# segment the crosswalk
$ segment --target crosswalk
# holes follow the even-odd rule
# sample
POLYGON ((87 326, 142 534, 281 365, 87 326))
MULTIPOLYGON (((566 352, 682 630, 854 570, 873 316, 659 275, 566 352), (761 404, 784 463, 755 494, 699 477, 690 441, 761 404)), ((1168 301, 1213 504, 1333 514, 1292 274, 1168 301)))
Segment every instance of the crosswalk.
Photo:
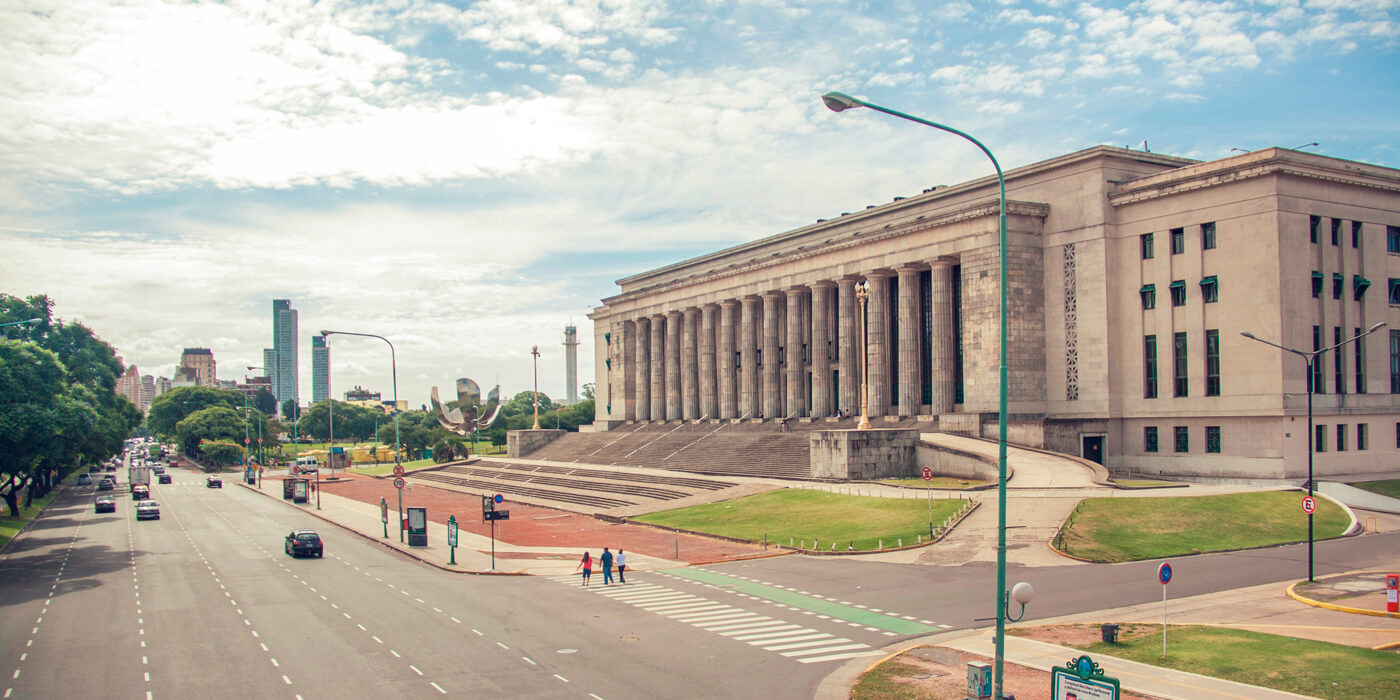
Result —
MULTIPOLYGON (((800 624, 754 612, 677 589, 642 580, 634 580, 625 585, 604 586, 595 584, 581 590, 684 623, 705 631, 759 648, 802 663, 819 663, 879 654, 870 645, 800 624)), ((557 582, 578 586, 579 576, 550 577, 557 582)))

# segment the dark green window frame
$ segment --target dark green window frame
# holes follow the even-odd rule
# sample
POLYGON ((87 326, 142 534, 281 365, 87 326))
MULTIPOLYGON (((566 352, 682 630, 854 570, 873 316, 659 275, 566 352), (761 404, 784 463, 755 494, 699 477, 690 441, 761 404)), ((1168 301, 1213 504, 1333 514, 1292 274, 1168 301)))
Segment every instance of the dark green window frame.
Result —
POLYGON ((1372 283, 1366 278, 1359 275, 1353 275, 1352 279, 1353 293, 1353 297, 1354 301, 1361 301, 1372 283))
POLYGON ((1351 228, 1351 247, 1358 250, 1361 246, 1363 223, 1358 221, 1353 221, 1351 228))
POLYGON ((1155 426, 1144 426, 1144 452, 1155 453, 1159 451, 1159 443, 1158 428, 1155 426))
POLYGON ((1341 300, 1345 277, 1341 273, 1334 273, 1332 277, 1332 296, 1334 300, 1341 300))
POLYGON ((1392 278, 1388 278, 1388 303, 1391 305, 1400 305, 1400 279, 1392 278))
POLYGON ((1205 331, 1206 341, 1206 396, 1221 396, 1219 329, 1210 329, 1205 331))
POLYGON ((1183 254, 1185 245, 1184 240, 1184 227, 1170 229, 1170 241, 1171 255, 1183 254))
POLYGON ((1143 310, 1155 309, 1155 285, 1150 284, 1140 287, 1140 294, 1143 310))
POLYGON ((1187 350, 1188 336, 1187 332, 1175 332, 1174 336, 1173 361, 1174 366, 1173 370, 1174 378, 1173 385, 1175 397, 1187 397, 1189 391, 1187 350))
MULTIPOLYGON (((1144 399, 1154 399, 1158 397, 1157 358, 1157 344, 1155 335, 1145 335, 1144 340, 1144 399)), ((1395 366, 1395 356, 1392 355, 1392 365, 1395 366)), ((1392 384, 1396 382, 1393 377, 1392 384)))
POLYGON ((1221 453, 1221 430, 1220 426, 1206 426, 1206 453, 1221 453))
POLYGON ((1312 285, 1312 298, 1320 298, 1324 277, 1322 273, 1318 271, 1312 271, 1311 275, 1312 285))
POLYGON ((1216 276, 1209 276, 1202 279, 1200 283, 1203 299, 1203 303, 1214 303, 1218 301, 1218 282, 1216 276))
POLYGON ((1185 305, 1186 299, 1186 284, 1184 280, 1177 280, 1170 283, 1170 294, 1173 307, 1181 306, 1185 305))
POLYGON ((1319 233, 1321 222, 1321 216, 1310 216, 1309 224, 1310 236, 1310 242, 1316 244, 1319 240, 1319 233))
POLYGON ((1141 259, 1145 260, 1154 258, 1154 233, 1147 233, 1140 236, 1140 249, 1141 259))
POLYGON ((1189 429, 1185 426, 1174 426, 1174 451, 1178 453, 1185 453, 1189 452, 1189 429))
POLYGON ((1400 253, 1400 226, 1391 226, 1387 225, 1387 252, 1392 253, 1400 253))
POLYGON ((1340 233, 1342 220, 1333 217, 1330 222, 1331 242, 1333 246, 1340 246, 1340 233))
POLYGON ((1216 238, 1216 222, 1208 222, 1201 225, 1202 241, 1202 248, 1206 250, 1214 249, 1217 247, 1216 238))

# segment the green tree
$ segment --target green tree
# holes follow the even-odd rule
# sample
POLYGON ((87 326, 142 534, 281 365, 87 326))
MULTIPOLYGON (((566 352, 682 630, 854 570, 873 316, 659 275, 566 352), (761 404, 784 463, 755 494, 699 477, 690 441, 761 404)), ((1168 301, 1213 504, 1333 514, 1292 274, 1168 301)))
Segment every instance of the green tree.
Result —
POLYGON ((206 441, 226 441, 240 444, 244 431, 243 413, 223 406, 211 406, 194 412, 178 423, 175 430, 182 452, 189 455, 198 455, 201 442, 206 441))
MULTIPOLYGON (((237 412, 240 417, 243 415, 244 397, 240 392, 209 387, 199 387, 180 387, 164 393, 154 399, 146 417, 147 425, 151 432, 160 438, 170 440, 178 437, 176 426, 191 414, 210 407, 223 407, 237 412)), ((187 454, 194 455, 193 451, 181 450, 187 454)))
POLYGON ((228 464, 236 462, 241 459, 243 452, 242 445, 227 441, 205 440, 198 445, 201 454, 210 462, 218 464, 228 464))
POLYGON ((272 415, 276 409, 276 400, 272 393, 265 388, 260 388, 252 398, 252 405, 261 412, 267 415, 272 415))

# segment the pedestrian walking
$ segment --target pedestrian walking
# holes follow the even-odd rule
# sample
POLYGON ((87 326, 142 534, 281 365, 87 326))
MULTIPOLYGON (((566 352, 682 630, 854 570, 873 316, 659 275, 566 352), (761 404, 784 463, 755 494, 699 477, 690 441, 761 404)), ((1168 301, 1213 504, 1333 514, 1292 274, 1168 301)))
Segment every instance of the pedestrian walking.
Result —
POLYGON ((585 551, 580 563, 576 569, 577 572, 581 567, 582 573, 582 585, 587 586, 590 579, 592 567, 592 559, 590 553, 585 551))
POLYGON ((600 557, 601 564, 603 571, 603 575, 604 585, 609 585, 612 581, 612 575, 613 555, 606 546, 600 557))
POLYGON ((621 585, 626 583, 625 578, 626 559, 625 552, 620 548, 616 555, 615 560, 618 571, 618 581, 621 585))

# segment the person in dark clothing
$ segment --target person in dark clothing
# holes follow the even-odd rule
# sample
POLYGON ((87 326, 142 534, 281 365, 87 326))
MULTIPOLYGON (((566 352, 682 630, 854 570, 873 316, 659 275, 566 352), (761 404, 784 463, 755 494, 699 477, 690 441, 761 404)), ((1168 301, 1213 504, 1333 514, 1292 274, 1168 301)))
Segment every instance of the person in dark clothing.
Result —
POLYGON ((603 571, 604 585, 609 585, 612 581, 612 575, 613 555, 606 546, 599 558, 603 571))

